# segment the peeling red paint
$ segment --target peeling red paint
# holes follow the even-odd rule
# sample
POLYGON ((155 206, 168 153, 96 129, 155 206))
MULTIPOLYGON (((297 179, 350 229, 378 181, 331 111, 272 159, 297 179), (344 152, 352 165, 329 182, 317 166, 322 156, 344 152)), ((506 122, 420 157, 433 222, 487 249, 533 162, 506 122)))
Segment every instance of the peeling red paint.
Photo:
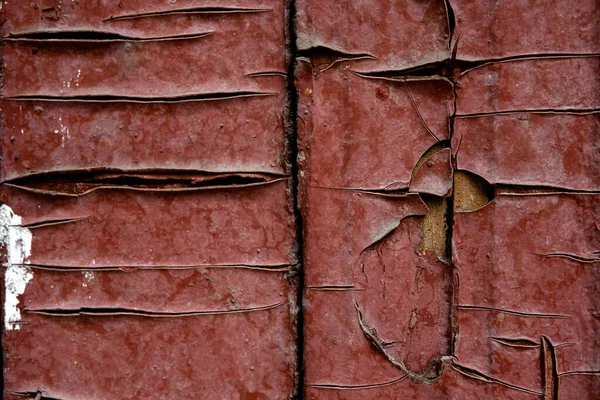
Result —
POLYGON ((582 0, 575 2, 540 1, 498 2, 476 2, 464 0, 449 0, 455 16, 456 26, 453 37, 453 45, 459 45, 460 59, 472 61, 528 55, 551 54, 591 54, 600 52, 600 40, 597 24, 600 17, 600 8, 595 0, 582 0))
POLYGON ((186 1, 48 1, 3 3, 2 172, 2 229, 4 270, 3 296, 9 306, 3 313, 4 398, 68 399, 117 398, 287 399, 296 395, 298 383, 297 275, 299 262, 290 157, 290 133, 286 69, 288 59, 286 2, 186 1))
POLYGON ((512 113, 463 118, 457 118, 454 125, 453 146, 458 169, 470 171, 482 177, 492 184, 538 186, 546 186, 566 189, 596 191, 600 190, 600 164, 598 163, 600 147, 600 113, 556 113, 514 112, 512 113))
POLYGON ((569 3, 535 2, 263 0, 90 1, 28 0, 2 3, 2 40, 0 238, 4 245, 3 315, 4 399, 160 398, 307 399, 593 399, 600 393, 597 284, 600 261, 599 45, 597 23, 600 8, 591 0, 569 3))

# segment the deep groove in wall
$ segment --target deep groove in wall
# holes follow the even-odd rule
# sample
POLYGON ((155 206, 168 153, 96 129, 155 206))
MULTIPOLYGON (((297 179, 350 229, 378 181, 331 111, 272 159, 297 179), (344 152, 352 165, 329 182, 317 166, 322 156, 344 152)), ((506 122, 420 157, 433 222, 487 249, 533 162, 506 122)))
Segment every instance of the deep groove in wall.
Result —
MULTIPOLYGON (((453 170, 452 189, 450 196, 446 197, 445 210, 446 244, 446 256, 448 260, 451 277, 449 317, 450 336, 450 355, 454 357, 459 329, 457 322, 456 313, 458 302, 458 286, 459 284, 458 273, 453 261, 453 231, 455 204, 455 180, 456 162, 455 155, 451 153, 451 162, 453 170)), ((453 85, 453 113, 449 117, 449 140, 451 141, 454 133, 457 110, 457 83, 454 78, 455 74, 455 65, 456 61, 454 58, 455 53, 453 51, 453 57, 450 61, 449 68, 447 72, 453 85)), ((448 0, 447 2, 449 15, 452 10, 452 18, 450 44, 454 30, 454 14, 448 0)))
POLYGON ((297 262, 297 313, 296 318, 297 340, 297 365, 296 372, 297 376, 296 387, 293 399, 300 400, 304 399, 304 327, 303 308, 302 304, 304 288, 303 240, 303 221, 299 205, 299 166, 297 160, 299 148, 297 130, 297 122, 298 96, 295 85, 295 76, 294 72, 296 60, 299 55, 296 43, 296 32, 295 27, 296 7, 295 0, 287 0, 287 44, 288 50, 286 86, 288 99, 287 132, 289 160, 291 167, 291 171, 293 191, 293 207, 296 223, 297 262))

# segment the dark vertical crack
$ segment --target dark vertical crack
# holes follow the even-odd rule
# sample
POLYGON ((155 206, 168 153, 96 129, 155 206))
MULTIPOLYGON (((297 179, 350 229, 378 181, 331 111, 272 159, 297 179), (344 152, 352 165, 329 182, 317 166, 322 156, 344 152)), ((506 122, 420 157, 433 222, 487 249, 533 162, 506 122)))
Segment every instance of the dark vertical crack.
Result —
POLYGON ((297 160, 299 148, 297 130, 297 122, 298 96, 295 84, 294 70, 298 52, 296 41, 295 19, 296 15, 296 5, 295 0, 287 0, 287 67, 286 86, 288 102, 288 109, 286 126, 288 145, 288 154, 292 179, 293 207, 296 223, 297 261, 296 271, 297 287, 297 313, 296 317, 297 343, 296 387, 293 399, 300 400, 304 398, 304 323, 302 302, 304 289, 303 244, 303 222, 299 204, 299 168, 297 160))
POLYGON ((448 26, 449 33, 448 31, 449 38, 448 47, 449 48, 451 48, 455 29, 456 25, 456 20, 454 11, 452 6, 450 0, 444 0, 445 2, 445 6, 447 14, 448 26))
MULTIPOLYGON (((458 335, 458 328, 456 316, 459 279, 458 273, 453 261, 453 245, 452 241, 453 237, 454 213, 455 206, 454 201, 455 191, 454 178, 454 172, 452 190, 451 195, 446 197, 445 211, 446 239, 446 257, 450 265, 451 277, 449 322, 451 335, 450 340, 450 354, 454 356, 456 348, 456 343, 458 335)), ((447 76, 452 83, 453 95, 453 111, 449 118, 449 141, 452 142, 455 126, 455 121, 457 113, 457 90, 458 84, 455 78, 457 66, 456 57, 458 42, 452 52, 452 56, 448 63, 447 76)), ((446 0, 448 14, 450 34, 449 45, 451 46, 455 23, 453 10, 450 4, 449 0, 446 0)), ((457 165, 455 156, 451 150, 451 160, 453 171, 456 171, 457 165)))

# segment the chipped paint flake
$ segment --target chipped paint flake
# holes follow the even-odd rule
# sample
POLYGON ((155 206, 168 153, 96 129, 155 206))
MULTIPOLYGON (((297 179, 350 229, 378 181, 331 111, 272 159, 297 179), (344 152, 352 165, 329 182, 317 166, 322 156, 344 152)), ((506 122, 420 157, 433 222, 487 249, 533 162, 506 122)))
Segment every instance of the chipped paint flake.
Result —
POLYGON ((19 301, 18 296, 23 294, 29 281, 33 278, 33 272, 29 267, 22 265, 28 262, 31 252, 32 235, 29 229, 20 226, 22 221, 21 217, 15 214, 11 208, 6 205, 0 206, 0 240, 5 244, 7 255, 7 259, 5 277, 5 303, 4 307, 5 317, 5 330, 20 330, 19 322, 21 318, 20 310, 18 306, 19 301))
POLYGON ((83 271, 82 273, 84 280, 82 284, 83 287, 87 287, 89 282, 90 284, 95 278, 94 273, 91 271, 83 271))

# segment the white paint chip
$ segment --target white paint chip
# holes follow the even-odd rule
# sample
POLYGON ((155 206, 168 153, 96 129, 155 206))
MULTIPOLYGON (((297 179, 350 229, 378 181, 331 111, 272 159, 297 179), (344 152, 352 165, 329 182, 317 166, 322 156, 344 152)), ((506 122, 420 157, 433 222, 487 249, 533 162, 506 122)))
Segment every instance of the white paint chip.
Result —
POLYGON ((5 277, 5 303, 4 307, 5 317, 4 323, 6 331, 20 329, 21 312, 18 307, 19 301, 18 297, 24 293, 28 283, 33 277, 33 271, 29 267, 22 265, 27 263, 31 253, 32 234, 30 230, 21 226, 22 218, 14 213, 12 209, 5 204, 0 207, 0 239, 4 244, 7 250, 7 259, 5 277))

